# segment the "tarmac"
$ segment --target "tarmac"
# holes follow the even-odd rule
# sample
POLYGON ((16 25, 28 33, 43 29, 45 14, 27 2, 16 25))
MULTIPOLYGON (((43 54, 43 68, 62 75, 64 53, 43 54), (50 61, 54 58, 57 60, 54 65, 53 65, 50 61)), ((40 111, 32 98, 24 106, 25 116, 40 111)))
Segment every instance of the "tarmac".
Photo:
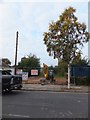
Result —
POLYGON ((39 84, 27 84, 23 83, 23 85, 22 90, 31 91, 46 91, 59 92, 75 92, 86 93, 90 93, 89 91, 90 91, 89 87, 87 86, 79 86, 71 85, 69 89, 68 90, 68 85, 59 85, 47 84, 43 85, 39 84))

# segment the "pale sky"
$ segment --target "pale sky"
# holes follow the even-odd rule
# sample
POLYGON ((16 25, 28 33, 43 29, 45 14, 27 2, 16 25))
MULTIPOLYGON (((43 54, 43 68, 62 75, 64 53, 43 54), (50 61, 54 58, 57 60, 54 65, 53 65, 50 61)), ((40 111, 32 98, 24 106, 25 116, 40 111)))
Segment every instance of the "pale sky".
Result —
MULTIPOLYGON (((63 0, 65 2, 61 2, 63 1, 61 0, 40 0, 36 2, 36 0, 27 0, 0 0, 0 58, 7 58, 12 62, 12 66, 14 64, 15 54, 15 48, 16 34, 17 30, 19 33, 19 37, 18 56, 18 63, 21 59, 21 58, 27 55, 30 53, 34 54, 39 58, 42 66, 42 63, 46 63, 48 65, 57 65, 57 59, 53 59, 53 57, 49 57, 49 56, 46 50, 46 46, 44 45, 43 38, 43 34, 44 32, 48 32, 48 25, 53 21, 57 21, 59 17, 66 8, 70 7, 70 6, 75 8, 76 9, 76 13, 74 14, 78 17, 78 21, 80 22, 84 22, 88 27, 88 1, 90 0, 81 0, 82 2, 75 0, 63 0)), ((88 57, 88 45, 86 44, 82 50, 84 56, 88 57)))

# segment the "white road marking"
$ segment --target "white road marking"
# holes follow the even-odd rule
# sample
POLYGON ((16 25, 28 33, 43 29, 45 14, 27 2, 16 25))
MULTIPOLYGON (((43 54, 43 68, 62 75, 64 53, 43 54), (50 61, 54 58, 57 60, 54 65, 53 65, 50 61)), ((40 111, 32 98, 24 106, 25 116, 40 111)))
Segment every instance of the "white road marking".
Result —
POLYGON ((72 112, 70 111, 67 112, 72 115, 72 112))
POLYGON ((63 117, 66 117, 64 116, 66 115, 62 114, 63 117))
POLYGON ((69 116, 73 115, 72 112, 68 111, 67 113, 59 112, 59 116, 60 115, 64 117, 65 116, 69 116))
POLYGON ((70 116, 70 114, 69 113, 65 113, 66 116, 70 116))
POLYGON ((60 116, 65 117, 65 114, 63 112, 59 112, 59 114, 60 116))
POLYGON ((80 103, 81 101, 80 100, 76 101, 80 103))
POLYGON ((13 117, 17 117, 26 118, 30 118, 30 116, 22 115, 10 114, 3 114, 3 116, 7 116, 10 117, 8 116, 13 117))
POLYGON ((44 107, 41 107, 41 110, 44 110, 44 107))
POLYGON ((64 113, 60 112, 58 113, 62 115, 64 113))

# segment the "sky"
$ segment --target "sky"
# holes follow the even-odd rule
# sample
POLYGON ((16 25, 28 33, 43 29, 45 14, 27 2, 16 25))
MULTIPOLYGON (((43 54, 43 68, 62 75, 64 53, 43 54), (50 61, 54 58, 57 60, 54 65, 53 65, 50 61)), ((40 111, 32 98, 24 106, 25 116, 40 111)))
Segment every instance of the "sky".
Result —
MULTIPOLYGON (((83 21, 88 27, 88 0, 65 0, 61 1, 63 0, 32 0, 0 0, 0 58, 8 58, 12 63, 12 65, 14 65, 15 53, 16 35, 17 30, 19 33, 18 41, 19 39, 18 48, 18 56, 17 60, 18 62, 20 61, 22 57, 29 55, 30 53, 35 54, 39 59, 40 57, 41 66, 44 62, 45 63, 48 65, 52 65, 54 66, 58 64, 58 63, 57 59, 53 59, 53 57, 50 57, 47 52, 46 47, 44 44, 43 39, 43 34, 44 32, 48 32, 48 25, 53 21, 57 21, 64 10, 70 6, 75 8, 76 9, 76 13, 74 14, 78 17, 78 21, 82 23, 83 21)), ((85 44, 84 48, 82 49, 83 55, 83 56, 88 57, 88 44, 85 44)))

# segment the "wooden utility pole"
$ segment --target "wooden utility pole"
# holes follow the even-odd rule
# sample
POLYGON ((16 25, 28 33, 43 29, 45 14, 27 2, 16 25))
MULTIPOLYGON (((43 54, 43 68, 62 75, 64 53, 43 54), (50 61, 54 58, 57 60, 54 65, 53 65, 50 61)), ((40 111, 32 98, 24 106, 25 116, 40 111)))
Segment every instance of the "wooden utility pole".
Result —
POLYGON ((16 33, 16 45, 15 58, 15 69, 14 73, 16 76, 16 71, 17 59, 17 54, 18 42, 18 30, 16 33))

